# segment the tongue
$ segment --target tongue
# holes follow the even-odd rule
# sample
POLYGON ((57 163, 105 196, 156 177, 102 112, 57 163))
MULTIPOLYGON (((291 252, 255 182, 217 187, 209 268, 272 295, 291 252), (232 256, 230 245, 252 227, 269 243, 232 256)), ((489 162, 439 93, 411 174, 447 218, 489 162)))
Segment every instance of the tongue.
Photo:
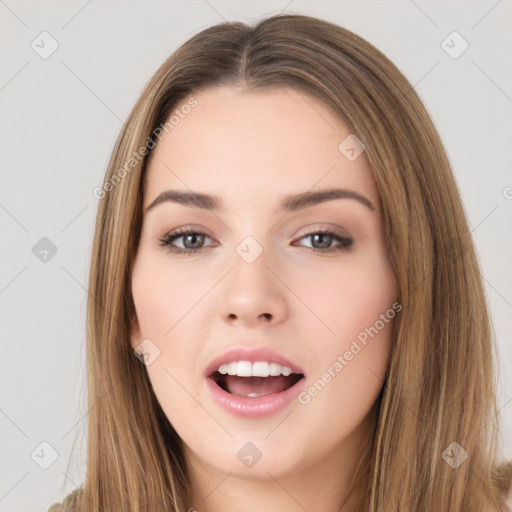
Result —
POLYGON ((293 378, 282 375, 278 376, 260 377, 242 377, 229 375, 225 375, 225 380, 226 390, 230 393, 243 396, 247 396, 252 393, 259 395, 263 395, 281 392, 291 386, 293 382, 293 378))

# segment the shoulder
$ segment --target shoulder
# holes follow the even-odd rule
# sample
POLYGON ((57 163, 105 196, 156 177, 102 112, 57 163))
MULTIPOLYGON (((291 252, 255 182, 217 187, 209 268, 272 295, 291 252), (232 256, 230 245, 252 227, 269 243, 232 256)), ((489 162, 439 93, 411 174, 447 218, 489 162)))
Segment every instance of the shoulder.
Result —
POLYGON ((79 495, 81 488, 75 490, 66 497, 63 502, 59 503, 55 503, 49 508, 47 512, 65 512, 69 511, 78 512, 77 507, 77 503, 79 495))

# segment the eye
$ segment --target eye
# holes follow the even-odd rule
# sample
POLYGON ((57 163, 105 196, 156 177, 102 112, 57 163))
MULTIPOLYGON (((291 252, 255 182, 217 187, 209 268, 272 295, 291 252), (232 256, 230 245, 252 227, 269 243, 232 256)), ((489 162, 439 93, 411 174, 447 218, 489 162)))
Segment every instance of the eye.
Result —
POLYGON ((159 245, 165 247, 171 252, 177 254, 193 254, 203 249, 203 247, 197 247, 201 245, 201 241, 205 236, 208 238, 206 234, 200 231, 189 229, 179 229, 166 235, 163 238, 159 239, 159 245), (183 248, 177 247, 171 243, 180 238, 183 238, 185 247, 183 248))
POLYGON ((299 239, 310 238, 312 243, 320 248, 314 246, 310 248, 315 252, 328 253, 335 251, 348 251, 353 243, 353 239, 349 237, 341 235, 329 230, 325 230, 321 231, 315 231, 305 235, 299 239), (332 241, 337 241, 340 245, 333 247, 328 247, 332 241))
MULTIPOLYGON (((205 237, 210 238, 203 232, 191 229, 179 229, 170 233, 159 239, 159 245, 164 247, 172 253, 177 254, 186 254, 191 255, 204 249, 202 245, 205 237), (183 239, 184 248, 173 245, 174 240, 183 239)), ((341 235, 329 230, 319 230, 303 235, 299 240, 310 238, 313 245, 309 247, 313 252, 322 253, 328 253, 336 251, 348 251, 353 244, 353 239, 349 237, 341 235), (332 247, 331 245, 333 241, 337 241, 339 245, 332 247)))

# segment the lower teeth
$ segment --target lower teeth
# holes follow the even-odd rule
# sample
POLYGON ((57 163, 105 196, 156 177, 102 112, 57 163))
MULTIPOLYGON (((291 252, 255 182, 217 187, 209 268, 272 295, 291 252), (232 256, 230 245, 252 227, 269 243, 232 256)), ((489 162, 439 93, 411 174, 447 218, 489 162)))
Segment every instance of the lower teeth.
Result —
POLYGON ((255 397, 264 396, 264 394, 251 393, 246 396, 248 397, 253 397, 251 398, 255 397))

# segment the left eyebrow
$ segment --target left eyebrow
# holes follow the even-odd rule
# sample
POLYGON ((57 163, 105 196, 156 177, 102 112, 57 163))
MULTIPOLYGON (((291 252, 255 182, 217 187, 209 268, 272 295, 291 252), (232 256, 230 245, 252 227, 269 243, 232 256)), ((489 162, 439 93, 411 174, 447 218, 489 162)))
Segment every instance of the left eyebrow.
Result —
MULTIPOLYGON (((307 191, 302 193, 285 196, 281 201, 279 210, 282 212, 296 211, 328 201, 338 199, 352 199, 359 202, 371 210, 376 211, 375 207, 369 199, 355 191, 347 189, 333 188, 317 191, 307 191)), ((224 210, 221 199, 219 197, 203 193, 175 190, 166 190, 159 194, 155 200, 146 208, 145 212, 164 202, 172 202, 191 207, 212 211, 224 210)))
POLYGON ((352 199, 359 202, 371 210, 376 212, 376 209, 369 199, 355 191, 347 189, 332 188, 313 192, 310 191, 302 193, 286 196, 282 201, 280 210, 283 212, 295 211, 328 201, 338 199, 352 199))

